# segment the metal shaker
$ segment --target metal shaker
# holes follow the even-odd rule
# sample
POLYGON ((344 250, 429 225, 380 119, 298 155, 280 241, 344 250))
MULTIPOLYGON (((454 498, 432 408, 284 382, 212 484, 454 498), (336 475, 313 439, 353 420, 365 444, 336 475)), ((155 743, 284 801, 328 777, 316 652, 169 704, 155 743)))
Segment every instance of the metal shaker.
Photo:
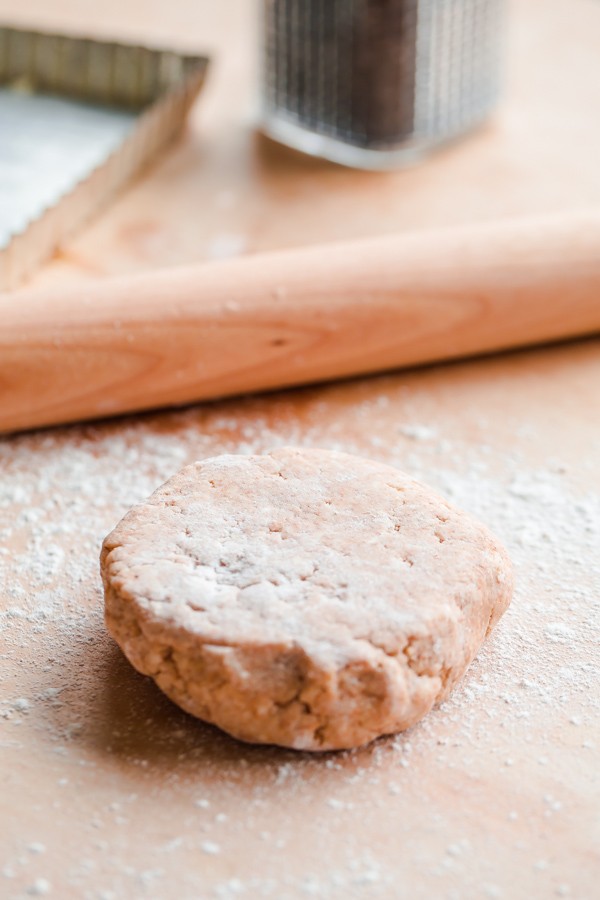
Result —
POLYGON ((263 130, 278 141, 308 153, 360 168, 385 169, 415 161, 430 149, 462 135, 481 123, 494 107, 499 91, 505 0, 262 0, 263 49, 262 70, 263 130))

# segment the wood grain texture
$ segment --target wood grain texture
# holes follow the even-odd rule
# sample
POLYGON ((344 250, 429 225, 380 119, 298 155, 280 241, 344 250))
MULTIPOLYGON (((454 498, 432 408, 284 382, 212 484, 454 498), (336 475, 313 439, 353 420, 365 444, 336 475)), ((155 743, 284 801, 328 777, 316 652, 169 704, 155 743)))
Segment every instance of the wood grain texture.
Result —
POLYGON ((0 337, 0 428, 5 431, 109 415, 401 367, 559 339, 600 330, 600 211, 556 217, 341 243, 110 280, 60 292, 5 296, 0 305, 3 327, 0 337))

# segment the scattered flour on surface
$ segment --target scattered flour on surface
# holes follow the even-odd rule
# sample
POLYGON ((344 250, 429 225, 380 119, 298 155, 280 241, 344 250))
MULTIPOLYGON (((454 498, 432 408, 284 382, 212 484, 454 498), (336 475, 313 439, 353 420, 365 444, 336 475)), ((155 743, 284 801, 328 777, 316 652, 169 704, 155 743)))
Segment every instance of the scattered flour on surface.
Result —
POLYGON ((536 859, 545 859, 543 829, 572 815, 574 771, 593 771, 595 749, 587 731, 600 709, 598 646, 600 631, 600 493, 572 481, 569 467, 553 459, 533 468, 519 450, 519 435, 511 447, 462 442, 440 424, 389 426, 389 398, 384 395, 345 412, 343 428, 317 394, 300 419, 286 399, 257 400, 144 419, 21 436, 0 441, 0 608, 0 638, 3 664, 16 674, 0 683, 0 749, 19 761, 24 748, 37 747, 13 773, 22 796, 37 803, 28 786, 27 766, 45 765, 56 786, 38 827, 17 823, 10 855, 0 861, 6 884, 16 884, 15 896, 52 894, 106 900, 122 896, 159 897, 166 877, 179 879, 182 898, 388 898, 397 884, 400 846, 405 854, 401 866, 423 878, 431 896, 510 896, 503 878, 509 848, 528 864, 530 895, 552 896, 568 885, 556 846, 551 866, 533 868, 536 859), (517 587, 512 606, 452 697, 411 732, 379 741, 367 749, 320 758, 267 748, 245 748, 184 716, 123 664, 104 631, 97 558, 101 540, 123 514, 186 463, 222 452, 258 452, 288 444, 325 447, 369 455, 404 469, 486 522, 508 547, 516 567, 517 587), (449 817, 447 805, 418 789, 424 771, 451 791, 455 782, 469 796, 494 773, 503 789, 489 800, 506 830, 497 834, 497 862, 483 865, 480 825, 466 806, 449 817), (70 844, 59 844, 49 823, 53 817, 64 823, 73 817, 70 844), (132 822, 148 823, 147 834, 133 847, 128 833, 132 822), (231 863, 207 881, 193 858, 208 867, 231 863), (420 810, 424 821, 407 828, 404 809, 420 810), (62 861, 38 878, 34 864, 62 861), (229 846, 246 850, 237 868, 229 846), (358 844, 347 826, 349 818, 362 837, 358 844), (382 821, 389 821, 396 838, 391 842, 382 821), (297 835, 295 821, 311 822, 297 835), (569 744, 568 764, 558 748, 569 744))

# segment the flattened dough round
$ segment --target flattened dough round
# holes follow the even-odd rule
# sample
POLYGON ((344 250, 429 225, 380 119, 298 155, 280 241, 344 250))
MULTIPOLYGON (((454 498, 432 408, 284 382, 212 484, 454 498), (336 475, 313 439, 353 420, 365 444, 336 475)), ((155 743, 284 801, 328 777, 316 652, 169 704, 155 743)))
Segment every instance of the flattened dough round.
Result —
POLYGON ((512 587, 511 566, 505 551, 485 527, 394 467, 339 452, 286 448, 260 456, 226 455, 203 460, 183 469, 141 504, 132 509, 104 541, 101 558, 107 626, 131 663, 185 710, 243 740, 317 751, 356 747, 379 736, 408 728, 446 697, 510 602, 512 587))

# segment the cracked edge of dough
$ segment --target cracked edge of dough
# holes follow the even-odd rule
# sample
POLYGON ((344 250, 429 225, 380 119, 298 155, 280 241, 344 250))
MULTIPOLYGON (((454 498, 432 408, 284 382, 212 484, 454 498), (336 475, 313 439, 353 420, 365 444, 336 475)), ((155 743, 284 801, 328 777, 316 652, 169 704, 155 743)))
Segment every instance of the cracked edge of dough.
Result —
POLYGON ((247 645, 234 646, 202 642, 197 636, 151 635, 134 605, 107 585, 105 615, 107 627, 127 658, 138 671, 153 678, 164 693, 187 712, 222 729, 237 739, 252 743, 275 744, 301 750, 321 751, 346 749, 362 745, 383 734, 405 730, 425 715, 438 698, 444 682, 439 675, 419 674, 404 651, 392 657, 373 645, 361 648, 361 657, 349 658, 340 666, 320 666, 299 646, 293 644, 247 645))
POLYGON ((115 540, 118 527, 104 540, 100 560, 105 593, 105 620, 108 629, 132 665, 143 674, 151 677, 168 697, 190 714, 217 726, 239 740, 311 751, 343 750, 361 746, 381 736, 406 730, 425 716, 434 705, 443 701, 462 677, 484 641, 508 607, 513 591, 513 570, 506 551, 482 524, 478 523, 487 550, 496 559, 479 572, 482 583, 473 586, 476 594, 488 602, 481 603, 480 614, 464 621, 462 610, 451 600, 433 635, 426 632, 398 634, 394 652, 389 652, 368 636, 354 639, 342 660, 323 662, 323 654, 310 654, 297 643, 219 644, 178 627, 154 622, 149 603, 115 587, 110 576, 110 556, 121 544, 115 540))
MULTIPOLYGON (((390 654, 367 639, 358 639, 356 656, 349 655, 339 664, 320 664, 300 646, 290 643, 233 646, 202 641, 201 636, 154 626, 151 615, 135 598, 118 593, 109 581, 109 553, 103 553, 102 570, 105 589, 105 620, 108 629, 134 667, 142 674, 152 677, 165 694, 188 713, 217 726, 239 740, 254 743, 274 744, 300 750, 321 751, 348 749, 366 744, 378 737, 406 730, 446 697, 472 661, 482 641, 497 622, 510 600, 510 582, 490 600, 489 617, 476 632, 465 635, 458 659, 453 652, 455 633, 435 637, 445 645, 435 652, 447 664, 437 672, 432 671, 427 659, 426 634, 399 636, 399 652, 390 654)), ((448 619, 449 630, 462 630, 464 623, 448 619)))

